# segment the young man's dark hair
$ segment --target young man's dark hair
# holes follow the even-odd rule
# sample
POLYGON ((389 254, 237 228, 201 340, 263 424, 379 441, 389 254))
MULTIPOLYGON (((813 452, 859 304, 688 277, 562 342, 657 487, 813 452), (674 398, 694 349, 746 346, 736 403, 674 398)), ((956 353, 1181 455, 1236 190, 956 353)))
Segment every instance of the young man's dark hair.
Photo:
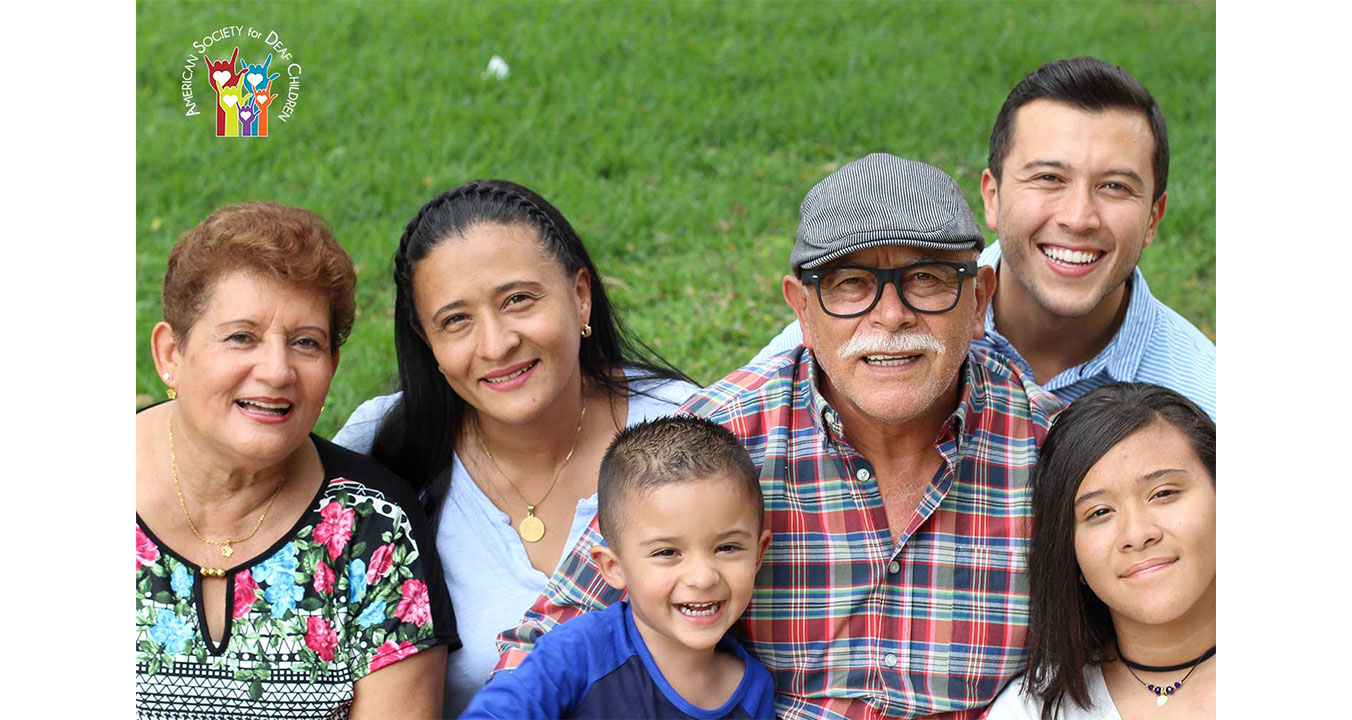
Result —
POLYGON ((1122 68, 1091 57, 1077 57, 1059 60, 1045 64, 1019 82, 1006 99, 997 116, 990 137, 988 167, 998 183, 1002 178, 1002 164, 1010 151, 1014 130, 1015 114, 1019 108, 1037 99, 1047 99, 1095 112, 1111 109, 1138 110, 1148 118, 1155 144, 1152 161, 1154 180, 1152 202, 1158 201, 1166 190, 1169 161, 1169 149, 1166 124, 1161 110, 1149 91, 1122 68))
POLYGON ((684 414, 641 422, 622 430, 611 443, 601 464, 598 482, 598 525, 609 546, 613 547, 618 539, 619 530, 626 518, 625 505, 632 494, 646 492, 667 484, 698 481, 716 475, 737 482, 759 509, 762 505, 762 494, 757 471, 744 447, 728 429, 706 419, 684 414))

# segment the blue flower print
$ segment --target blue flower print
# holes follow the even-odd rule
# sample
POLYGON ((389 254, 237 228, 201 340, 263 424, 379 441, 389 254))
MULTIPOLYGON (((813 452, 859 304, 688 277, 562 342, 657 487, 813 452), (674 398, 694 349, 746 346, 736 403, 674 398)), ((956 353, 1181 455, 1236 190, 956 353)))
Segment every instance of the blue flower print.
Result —
POLYGON ((176 596, 180 598, 190 598, 193 588, 193 581, 191 573, 186 566, 179 564, 172 573, 171 582, 171 586, 176 596))
POLYGON ((385 621, 386 617, 387 603, 383 600, 379 600, 367 607, 360 615, 357 620, 358 624, 364 628, 369 628, 385 621))
POLYGON ((366 564, 363 559, 357 558, 352 561, 348 567, 349 593, 348 603, 357 603, 361 598, 366 587, 366 564))
POLYGON ((183 652, 186 644, 193 634, 192 628, 171 611, 161 609, 157 614, 155 625, 149 631, 150 637, 162 646, 168 654, 179 654, 183 652))
POLYGON ((295 609, 297 603, 304 595, 304 587, 293 582, 275 582, 267 587, 265 591, 265 598, 270 606, 271 617, 275 619, 283 617, 289 611, 295 609))
POLYGON ((293 542, 288 542, 284 547, 252 570, 252 574, 256 582, 260 584, 275 584, 290 585, 294 583, 294 575, 298 565, 298 550, 293 542))

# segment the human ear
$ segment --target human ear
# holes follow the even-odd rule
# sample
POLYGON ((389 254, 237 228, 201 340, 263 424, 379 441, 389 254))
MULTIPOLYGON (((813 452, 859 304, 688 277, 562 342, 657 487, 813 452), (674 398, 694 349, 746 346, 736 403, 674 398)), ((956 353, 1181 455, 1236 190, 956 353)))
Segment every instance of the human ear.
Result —
POLYGON ((772 534, 768 528, 764 528, 761 533, 758 543, 756 569, 760 568, 765 554, 771 542, 772 534))
POLYGON ((597 544, 592 546, 590 553, 593 560, 597 565, 606 583, 616 590, 624 590, 627 586, 617 555, 607 546, 597 544))
POLYGON ((1146 231, 1143 247, 1148 247, 1154 242, 1159 224, 1164 214, 1167 201, 1167 191, 1152 205, 1150 213, 1150 219, 1146 231))
POLYGON ((985 220, 990 229, 998 232, 998 214, 999 208, 998 183, 989 168, 983 171, 981 182, 981 192, 983 200, 985 220))
POLYGON ((998 281, 998 277, 994 268, 989 266, 978 266, 978 271, 974 281, 977 304, 973 321, 972 339, 977 340, 983 337, 985 332, 985 320, 988 307, 993 297, 998 281))
POLYGON ((590 275, 586 268, 580 268, 574 278, 574 288, 578 303, 581 325, 587 325, 590 321, 591 297, 591 280, 590 275))
POLYGON ((815 342, 810 333, 809 324, 806 317, 807 313, 808 291, 800 279, 792 275, 784 275, 782 282, 782 292, 786 301, 793 310, 799 323, 802 336, 802 343, 807 349, 812 350, 815 342))
POLYGON ((165 383, 170 383, 175 376, 181 350, 181 342, 167 322, 161 321, 154 326, 151 333, 151 351, 157 374, 163 379, 167 374, 169 378, 165 383))

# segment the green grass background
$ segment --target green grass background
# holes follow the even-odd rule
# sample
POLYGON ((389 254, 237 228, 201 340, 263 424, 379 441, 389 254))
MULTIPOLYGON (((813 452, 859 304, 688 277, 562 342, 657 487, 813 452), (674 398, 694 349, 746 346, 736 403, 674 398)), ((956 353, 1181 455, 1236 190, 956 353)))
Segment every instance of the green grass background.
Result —
MULTIPOLYGON (((433 194, 477 177, 503 177, 530 186, 554 203, 579 231, 631 329, 698 381, 707 384, 743 363, 793 317, 778 291, 797 224, 797 207, 810 186, 843 163, 878 150, 932 163, 956 178, 981 221, 979 186, 992 121, 1007 93, 1020 78, 1048 60, 1087 53, 1123 66, 1150 89, 1166 112, 1172 151, 1168 210, 1157 241, 1140 262, 1155 295, 1215 338, 1215 6, 1211 3, 590 2, 226 3, 141 2, 137 7, 137 404, 164 393, 148 351, 167 254, 177 237, 220 205, 258 198, 305 207, 325 217, 356 263, 359 275, 357 320, 316 432, 331 437, 359 401, 395 387, 390 262, 403 226, 433 194), (282 124, 273 105, 268 139, 217 139, 210 105, 214 100, 199 58, 193 92, 202 115, 184 118, 179 78, 194 41, 227 24, 276 32, 303 69, 295 116, 282 124), (494 53, 512 67, 504 82, 480 77, 494 53)), ((243 39, 240 56, 257 63, 265 52, 261 41, 243 39)), ((275 86, 285 100, 286 63, 274 58, 275 86)), ((228 57, 234 38, 214 47, 228 57)))

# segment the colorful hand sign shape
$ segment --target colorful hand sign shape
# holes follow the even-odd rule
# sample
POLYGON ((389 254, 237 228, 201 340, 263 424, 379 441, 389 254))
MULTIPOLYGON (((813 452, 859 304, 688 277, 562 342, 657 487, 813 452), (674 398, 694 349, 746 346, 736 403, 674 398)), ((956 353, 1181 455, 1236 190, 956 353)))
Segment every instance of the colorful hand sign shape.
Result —
POLYGON ((245 95, 241 88, 237 86, 220 88, 218 105, 225 115, 224 137, 240 137, 240 124, 239 107, 247 103, 252 95, 245 95))
POLYGON ((275 73, 269 76, 268 69, 273 56, 269 52, 263 64, 247 64, 244 70, 245 88, 256 93, 258 89, 269 87, 274 80, 280 77, 280 73, 275 73))
POLYGON ((257 109, 257 121, 256 136, 265 138, 268 134, 268 128, 267 124, 268 116, 267 110, 274 97, 270 91, 271 83, 269 85, 256 91, 253 97, 253 101, 257 109))
POLYGON ((221 104, 221 88, 226 87, 237 86, 243 71, 237 71, 235 65, 240 48, 236 47, 229 61, 212 62, 205 53, 202 58, 208 67, 208 76, 210 85, 217 95, 216 134, 220 138, 226 135, 227 115, 234 115, 233 105, 228 114, 221 104))

